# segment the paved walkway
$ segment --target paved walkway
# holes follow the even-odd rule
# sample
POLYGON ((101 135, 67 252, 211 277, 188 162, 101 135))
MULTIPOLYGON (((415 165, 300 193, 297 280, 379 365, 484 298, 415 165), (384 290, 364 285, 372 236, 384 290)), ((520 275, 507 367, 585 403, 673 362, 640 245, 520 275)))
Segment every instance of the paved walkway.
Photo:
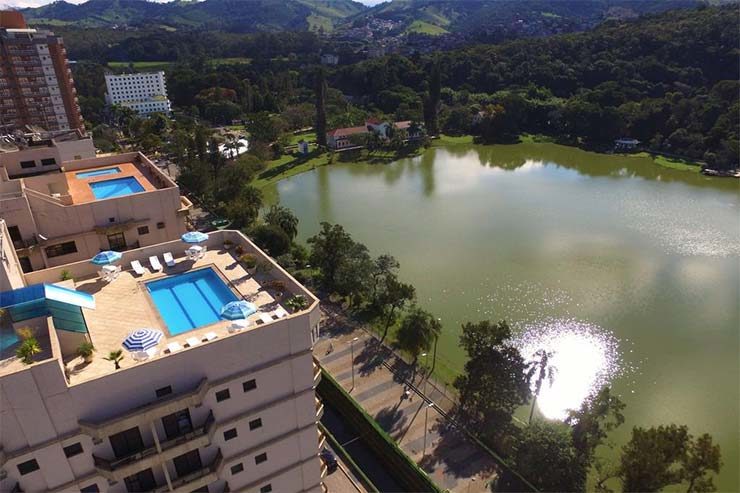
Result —
POLYGON ((495 475, 495 462, 489 455, 465 436, 446 425, 446 421, 436 407, 448 412, 454 403, 430 383, 426 384, 423 375, 414 375, 412 369, 388 352, 378 350, 377 340, 365 331, 351 326, 345 319, 325 311, 322 326, 322 338, 315 346, 314 354, 331 374, 398 443, 407 454, 428 472, 439 487, 458 493, 489 492, 487 484, 495 475))

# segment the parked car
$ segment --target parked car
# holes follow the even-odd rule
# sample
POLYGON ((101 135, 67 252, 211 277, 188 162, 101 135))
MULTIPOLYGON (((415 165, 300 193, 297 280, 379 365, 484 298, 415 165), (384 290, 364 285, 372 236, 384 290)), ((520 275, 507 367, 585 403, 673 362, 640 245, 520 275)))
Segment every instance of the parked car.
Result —
POLYGON ((334 472, 338 467, 338 462, 333 452, 327 448, 325 448, 321 451, 320 456, 327 467, 327 472, 330 474, 334 472))

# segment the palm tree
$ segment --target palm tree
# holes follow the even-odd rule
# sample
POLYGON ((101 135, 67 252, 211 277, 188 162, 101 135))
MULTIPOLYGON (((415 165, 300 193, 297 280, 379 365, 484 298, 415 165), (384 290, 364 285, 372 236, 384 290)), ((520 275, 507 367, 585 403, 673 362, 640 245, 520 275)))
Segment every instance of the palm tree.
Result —
POLYGON ((265 222, 281 229, 292 241, 297 235, 298 219, 289 208, 278 205, 273 205, 265 215, 265 222))
POLYGON ((113 362, 115 366, 115 370, 120 369, 120 362, 123 358, 124 360, 123 351, 119 349, 120 350, 111 351, 108 356, 103 358, 104 359, 113 362))
POLYGON ((536 373, 535 391, 529 418, 529 425, 531 423, 535 406, 542 387, 543 382, 547 378, 551 386, 553 384, 556 368, 548 363, 555 353, 541 349, 532 354, 534 359, 527 363, 528 370, 527 373, 527 378, 530 382, 532 378, 536 373))

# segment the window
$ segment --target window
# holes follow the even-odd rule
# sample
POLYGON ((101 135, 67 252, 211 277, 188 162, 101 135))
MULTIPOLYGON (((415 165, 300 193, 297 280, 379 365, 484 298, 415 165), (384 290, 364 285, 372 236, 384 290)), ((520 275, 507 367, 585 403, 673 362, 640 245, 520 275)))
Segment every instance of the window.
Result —
POLYGON ((90 485, 82 488, 80 490, 81 493, 97 493, 100 491, 98 486, 97 483, 94 483, 90 485))
POLYGON ((243 471, 244 469, 242 462, 231 467, 231 474, 234 475, 239 473, 243 471))
POLYGON ((114 454, 118 458, 126 457, 142 450, 145 448, 141 437, 141 435, 138 427, 134 427, 110 436, 109 438, 114 454))
POLYGON ((257 464, 257 465, 267 461, 267 455, 266 453, 262 453, 256 456, 255 457, 255 464, 257 464))
POLYGON ((69 242, 63 243, 47 247, 45 249, 47 257, 51 258, 55 257, 69 254, 77 252, 76 243, 73 241, 69 242))
POLYGON ((35 459, 31 459, 31 460, 21 463, 17 465, 18 470, 21 475, 25 475, 39 469, 39 465, 35 459))
POLYGON ((171 386, 167 386, 162 388, 156 389, 155 393, 157 398, 159 398, 167 395, 172 393, 172 388, 171 386))
POLYGON ((243 391, 246 392, 256 389, 256 379, 252 379, 247 381, 243 382, 243 391))
POLYGON ((254 430, 259 428, 262 427, 262 423, 261 418, 258 418, 249 422, 249 428, 250 430, 254 430))
POLYGON ((268 493, 272 492, 272 488, 271 484, 268 484, 260 488, 260 493, 268 493))
POLYGON ((226 430, 223 435, 224 435, 224 441, 228 441, 238 436, 236 428, 231 428, 233 429, 226 430))
POLYGON ((183 435, 192 431, 193 427, 191 417, 188 409, 187 408, 169 415, 162 418, 162 422, 167 439, 172 439, 183 435))
POLYGON ((220 391, 219 391, 215 394, 217 402, 222 402, 220 401, 226 400, 230 398, 230 393, 229 389, 224 389, 220 391))
POLYGON ((63 448, 66 457, 68 458, 83 453, 83 449, 80 442, 77 443, 73 444, 63 448))
POLYGON ((21 266, 22 272, 25 273, 33 272, 33 267, 29 257, 18 257, 19 262, 21 266))
POLYGON ((44 158, 46 159, 42 159, 41 162, 42 166, 48 166, 55 165, 57 164, 55 158, 44 158))
POLYGON ((140 226, 142 227, 138 227, 137 231, 139 235, 145 235, 149 233, 149 229, 148 226, 140 226))
POLYGON ((107 235, 110 250, 118 251, 126 249, 126 242, 125 237, 123 232, 117 233, 107 235))
POLYGON ((34 160, 28 160, 26 161, 21 161, 20 164, 21 168, 33 168, 36 166, 34 160))
POLYGON ((151 468, 125 478, 123 478, 128 492, 136 492, 151 491, 155 489, 157 485, 151 468))
POLYGON ((165 227, 165 223, 163 222, 158 222, 156 226, 157 226, 157 229, 164 229, 165 227))

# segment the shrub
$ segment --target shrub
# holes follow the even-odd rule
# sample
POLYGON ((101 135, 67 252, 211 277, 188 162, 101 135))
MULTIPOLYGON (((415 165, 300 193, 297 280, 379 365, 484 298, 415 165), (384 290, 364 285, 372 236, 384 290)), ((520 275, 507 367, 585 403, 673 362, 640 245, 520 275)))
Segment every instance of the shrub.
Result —
POLYGON ((64 271, 63 269, 60 275, 60 280, 63 281, 69 280, 73 278, 70 271, 65 269, 64 271))
POLYGON ((278 226, 267 224, 262 224, 253 229, 250 236, 258 246, 274 257, 280 256, 286 253, 290 250, 291 242, 290 237, 278 226))
POLYGON ((300 311, 308 307, 309 304, 307 299, 302 295, 296 295, 289 299, 285 304, 292 312, 300 311))
POLYGON ((76 351, 78 356, 82 357, 83 359, 87 359, 92 356, 95 349, 94 345, 90 341, 85 341, 79 345, 76 351))
POLYGON ((246 253, 240 256, 239 261, 248 269, 254 269, 257 265, 257 257, 253 254, 246 253))
POLYGON ((16 353, 17 357, 20 358, 23 363, 29 365, 33 363, 33 356, 42 352, 39 344, 35 337, 31 336, 32 337, 24 338, 24 339, 21 345, 17 348, 16 353))
POLYGON ((278 293, 284 293, 286 289, 286 282, 279 280, 272 280, 263 284, 263 288, 274 291, 278 293))
POLYGON ((245 251, 243 246, 241 245, 237 245, 237 246, 235 249, 235 254, 239 256, 244 255, 245 251))

